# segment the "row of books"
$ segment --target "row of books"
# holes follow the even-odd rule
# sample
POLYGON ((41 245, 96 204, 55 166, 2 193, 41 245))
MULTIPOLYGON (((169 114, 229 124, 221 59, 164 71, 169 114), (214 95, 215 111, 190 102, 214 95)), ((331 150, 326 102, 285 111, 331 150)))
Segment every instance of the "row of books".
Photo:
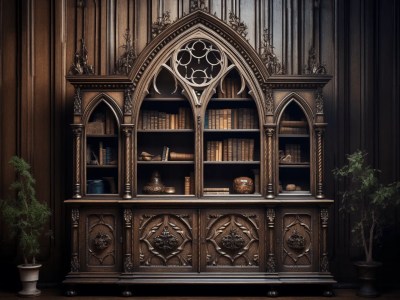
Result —
POLYGON ((249 90, 245 89, 239 94, 237 93, 240 91, 241 87, 241 79, 238 77, 226 77, 223 82, 222 85, 222 89, 218 87, 217 93, 217 97, 220 98, 244 98, 248 97, 248 91, 249 90))
POLYGON ((177 113, 168 113, 164 111, 150 110, 142 110, 139 119, 138 129, 193 129, 192 114, 190 109, 185 107, 180 107, 177 113))
POLYGON ((254 139, 236 138, 230 138, 219 141, 208 141, 206 147, 206 155, 207 161, 254 161, 254 139))
POLYGON ((206 111, 204 125, 206 129, 257 129, 259 125, 258 124, 258 119, 256 110, 251 108, 238 108, 236 109, 209 109, 206 111))
POLYGON ((285 146, 285 150, 280 150, 280 163, 283 164, 293 164, 305 162, 308 162, 308 159, 303 155, 300 144, 286 144, 285 146))
POLYGON ((105 146, 104 147, 103 142, 99 142, 98 147, 93 145, 94 144, 88 144, 86 149, 87 153, 87 164, 90 165, 101 165, 99 166, 108 165, 116 165, 117 163, 117 156, 118 156, 116 148, 109 146, 105 146))
POLYGON ((282 120, 280 123, 280 128, 279 132, 282 134, 307 134, 308 132, 308 125, 307 121, 303 120, 282 120))
POLYGON ((91 119, 86 126, 86 133, 90 135, 115 134, 116 130, 117 127, 115 123, 115 119, 111 111, 107 110, 103 111, 95 111, 91 119))

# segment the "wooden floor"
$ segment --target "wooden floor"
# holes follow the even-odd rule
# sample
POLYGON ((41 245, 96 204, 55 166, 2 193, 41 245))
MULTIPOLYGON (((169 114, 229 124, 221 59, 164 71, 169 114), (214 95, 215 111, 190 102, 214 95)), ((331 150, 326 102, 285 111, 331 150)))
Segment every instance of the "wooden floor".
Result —
MULTIPOLYGON (((106 300, 116 299, 155 300, 242 300, 265 300, 269 299, 286 300, 326 300, 330 298, 320 296, 320 294, 310 290, 308 293, 304 290, 300 290, 298 294, 294 290, 288 291, 281 291, 281 295, 276 298, 271 298, 264 296, 262 292, 250 290, 246 291, 249 288, 246 286, 234 295, 229 290, 223 291, 220 290, 215 293, 209 289, 206 291, 199 291, 195 290, 176 293, 171 292, 170 287, 167 292, 168 296, 162 295, 162 291, 158 290, 147 291, 147 295, 143 295, 144 291, 140 291, 139 294, 132 297, 120 297, 117 293, 113 294, 109 292, 102 292, 94 290, 81 291, 80 295, 73 297, 65 297, 61 289, 50 288, 41 288, 42 294, 34 299, 59 299, 82 300, 93 300, 97 299, 106 300), (150 292, 155 295, 149 296, 150 292)), ((356 296, 356 290, 350 289, 334 289, 335 296, 331 300, 337 300, 363 299, 356 296)), ((400 300, 400 290, 396 291, 384 291, 377 300, 400 300)), ((13 292, 6 292, 0 291, 0 300, 13 299, 24 299, 19 297, 13 292)))

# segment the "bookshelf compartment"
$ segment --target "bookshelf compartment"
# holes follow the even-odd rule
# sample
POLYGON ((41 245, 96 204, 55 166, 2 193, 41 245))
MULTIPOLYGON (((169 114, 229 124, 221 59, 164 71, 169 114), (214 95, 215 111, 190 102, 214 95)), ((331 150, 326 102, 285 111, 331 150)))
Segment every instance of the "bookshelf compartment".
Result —
POLYGON ((252 179, 254 183, 254 194, 260 194, 260 173, 259 164, 217 164, 205 164, 204 167, 203 196, 212 195, 218 195, 235 194, 233 188, 233 182, 235 178, 242 177, 248 177, 252 179))
POLYGON ((118 168, 108 167, 98 167, 92 166, 94 167, 88 167, 86 174, 87 178, 86 183, 86 195, 94 194, 98 195, 107 194, 118 194, 118 168))
MULTIPOLYGON (((194 163, 188 163, 180 164, 178 169, 175 164, 151 164, 143 163, 138 165, 137 171, 138 176, 137 183, 138 184, 137 191, 138 195, 146 195, 144 187, 150 183, 156 171, 158 174, 163 186, 166 187, 173 187, 176 191, 170 194, 179 195, 194 195, 195 188, 194 173, 194 163)), ((154 194, 167 196, 170 195, 166 192, 162 191, 154 194)))
POLYGON ((306 194, 306 195, 310 194, 310 167, 306 165, 303 166, 299 165, 293 166, 286 166, 279 169, 279 193, 282 194, 294 194, 292 195, 306 194))

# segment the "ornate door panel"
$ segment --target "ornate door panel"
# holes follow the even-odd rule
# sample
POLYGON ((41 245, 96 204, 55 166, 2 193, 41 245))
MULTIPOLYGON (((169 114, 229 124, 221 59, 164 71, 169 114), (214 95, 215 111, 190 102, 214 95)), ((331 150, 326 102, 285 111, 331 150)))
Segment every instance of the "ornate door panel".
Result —
POLYGON ((277 226, 278 231, 278 236, 277 251, 280 267, 278 271, 289 272, 307 272, 314 271, 318 265, 318 251, 319 247, 318 232, 318 215, 316 209, 310 209, 294 208, 292 209, 282 209, 280 215, 277 226))
POLYGON ((134 267, 135 271, 148 271, 152 272, 163 271, 171 272, 194 271, 197 265, 197 215, 193 210, 165 209, 163 210, 139 210, 135 211, 134 216, 133 248, 135 253, 134 262, 134 267))
POLYGON ((120 240, 118 224, 118 210, 109 208, 107 209, 87 209, 81 211, 83 216, 80 219, 79 230, 85 234, 80 234, 80 256, 83 261, 81 264, 81 271, 98 272, 115 272, 119 271, 120 261, 120 249, 119 240, 120 240))
POLYGON ((202 227, 201 242, 202 246, 201 251, 201 265, 202 271, 231 271, 235 272, 236 270, 254 272, 265 269, 264 248, 265 250, 264 223, 263 212, 259 210, 205 210, 202 214, 201 219, 202 227))

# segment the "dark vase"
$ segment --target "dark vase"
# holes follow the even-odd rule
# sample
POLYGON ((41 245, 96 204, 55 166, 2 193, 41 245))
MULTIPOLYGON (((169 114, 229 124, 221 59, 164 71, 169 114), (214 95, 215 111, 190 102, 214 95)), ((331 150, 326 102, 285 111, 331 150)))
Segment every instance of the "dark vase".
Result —
POLYGON ((358 278, 360 283, 360 287, 357 293, 358 296, 371 298, 374 297, 378 297, 379 293, 376 287, 376 283, 378 274, 378 271, 382 264, 379 262, 366 263, 368 262, 360 261, 362 262, 355 262, 354 264, 357 270, 358 278))
POLYGON ((160 175, 158 171, 154 171, 149 182, 143 187, 143 192, 146 194, 162 194, 164 190, 164 185, 161 180, 160 177, 160 175))

